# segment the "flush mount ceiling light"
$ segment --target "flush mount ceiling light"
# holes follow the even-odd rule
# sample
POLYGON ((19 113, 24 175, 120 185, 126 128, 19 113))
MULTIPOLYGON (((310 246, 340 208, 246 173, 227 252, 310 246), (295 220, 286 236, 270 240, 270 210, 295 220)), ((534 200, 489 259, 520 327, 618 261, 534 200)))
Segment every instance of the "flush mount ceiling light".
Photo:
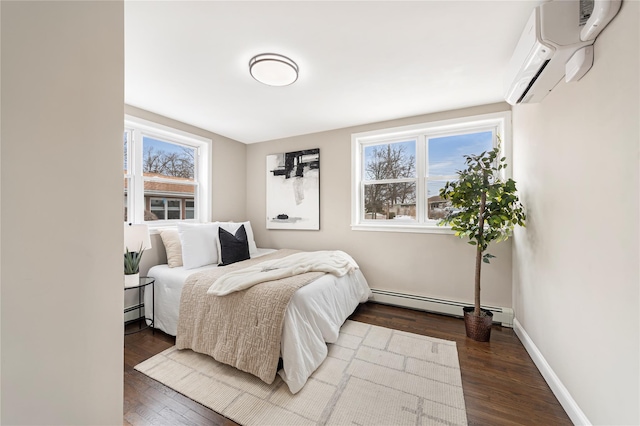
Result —
POLYGON ((265 53, 254 56, 249 63, 250 73, 254 79, 264 84, 272 86, 287 86, 297 81, 299 68, 294 61, 282 55, 271 53, 265 53))

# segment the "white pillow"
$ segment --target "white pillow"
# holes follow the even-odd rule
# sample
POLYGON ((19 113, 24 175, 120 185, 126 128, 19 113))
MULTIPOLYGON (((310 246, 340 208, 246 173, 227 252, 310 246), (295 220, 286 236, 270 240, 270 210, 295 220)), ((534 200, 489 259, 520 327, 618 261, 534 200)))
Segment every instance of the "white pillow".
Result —
POLYGON ((178 223, 177 227, 182 247, 182 257, 184 269, 191 269, 211 264, 217 264, 219 259, 218 224, 216 223, 193 224, 187 223, 178 223))
MULTIPOLYGON (((244 225, 247 236, 248 243, 250 256, 253 257, 258 253, 257 246, 255 242, 250 222, 246 221, 247 222, 214 222, 221 228, 235 235, 235 233, 241 225, 244 225)), ((216 232, 216 237, 217 243, 218 253, 220 253, 220 247, 219 238, 217 235, 217 229, 216 232)))

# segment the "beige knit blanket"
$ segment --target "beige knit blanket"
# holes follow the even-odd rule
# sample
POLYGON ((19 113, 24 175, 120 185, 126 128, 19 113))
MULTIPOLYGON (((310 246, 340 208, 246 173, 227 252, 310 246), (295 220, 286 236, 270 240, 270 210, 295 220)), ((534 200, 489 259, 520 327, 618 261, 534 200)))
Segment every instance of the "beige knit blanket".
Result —
POLYGON ((255 265, 264 261, 281 258, 299 252, 294 250, 280 250, 271 254, 202 272, 189 276, 182 290, 176 339, 176 346, 179 350, 188 348, 211 356, 218 361, 235 367, 258 377, 268 384, 272 383, 276 376, 285 311, 295 291, 318 278, 324 272, 311 272, 263 283, 250 288, 223 296, 208 295, 207 291, 219 276, 232 271, 255 265))

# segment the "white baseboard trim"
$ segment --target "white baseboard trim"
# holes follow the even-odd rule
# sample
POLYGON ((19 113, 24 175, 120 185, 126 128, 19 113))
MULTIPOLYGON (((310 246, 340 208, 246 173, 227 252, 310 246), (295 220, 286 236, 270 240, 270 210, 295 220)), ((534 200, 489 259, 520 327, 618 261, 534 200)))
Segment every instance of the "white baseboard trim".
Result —
POLYGON ((592 424, 583 412, 567 390, 532 340, 517 319, 515 317, 513 327, 516 334, 529 354, 545 380, 573 423, 576 425, 583 425, 587 426, 592 424))
MULTIPOLYGON (((128 312, 124 314, 124 320, 125 322, 133 320, 139 318, 139 314, 137 308, 136 310, 128 312)), ((142 315, 144 315, 144 309, 142 309, 142 315)))
MULTIPOLYGON (((379 303, 403 307, 430 312, 460 317, 463 316, 462 308, 471 304, 457 301, 427 297, 396 292, 386 290, 372 289, 373 296, 369 300, 379 303)), ((493 319, 494 323, 499 323, 503 326, 508 327, 513 327, 513 319, 514 317, 512 308, 487 306, 483 305, 482 308, 489 310, 494 314, 493 319)))

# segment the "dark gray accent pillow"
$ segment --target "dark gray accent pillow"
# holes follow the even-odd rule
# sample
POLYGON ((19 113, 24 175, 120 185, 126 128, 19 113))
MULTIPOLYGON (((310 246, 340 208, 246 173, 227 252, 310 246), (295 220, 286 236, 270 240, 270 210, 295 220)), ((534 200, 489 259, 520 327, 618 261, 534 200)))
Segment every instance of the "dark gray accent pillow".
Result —
POLYGON ((241 225, 234 235, 220 227, 219 230, 219 236, 221 252, 221 261, 220 265, 224 266, 235 263, 240 261, 249 259, 250 257, 247 235, 244 225, 241 225))

